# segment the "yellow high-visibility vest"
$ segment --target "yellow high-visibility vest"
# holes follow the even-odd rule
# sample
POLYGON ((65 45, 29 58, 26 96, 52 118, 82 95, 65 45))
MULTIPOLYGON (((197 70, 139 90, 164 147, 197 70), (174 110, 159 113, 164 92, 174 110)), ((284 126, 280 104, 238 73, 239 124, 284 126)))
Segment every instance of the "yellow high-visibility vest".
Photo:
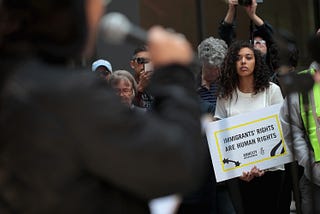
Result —
MULTIPOLYGON (((319 83, 315 83, 312 89, 308 94, 308 110, 307 108, 308 114, 305 110, 303 103, 303 97, 301 93, 300 95, 300 109, 301 115, 308 138, 314 153, 315 162, 319 162, 320 160, 320 85, 319 83), (308 125, 307 123, 308 120, 308 125)), ((313 75, 315 72, 315 70, 311 69, 310 70, 306 70, 299 73, 305 73, 309 72, 313 75)))

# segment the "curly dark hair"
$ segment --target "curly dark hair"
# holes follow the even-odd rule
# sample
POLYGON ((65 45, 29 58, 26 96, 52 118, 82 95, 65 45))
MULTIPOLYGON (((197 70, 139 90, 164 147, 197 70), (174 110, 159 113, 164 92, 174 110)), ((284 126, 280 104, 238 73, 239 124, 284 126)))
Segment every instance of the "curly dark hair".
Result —
POLYGON ((254 76, 254 92, 255 94, 259 92, 264 90, 270 86, 269 80, 270 76, 270 72, 268 67, 262 57, 260 52, 254 49, 253 45, 246 41, 236 41, 232 43, 228 50, 226 57, 222 66, 222 71, 220 76, 218 80, 218 93, 219 97, 224 98, 232 98, 232 94, 237 89, 239 82, 239 78, 237 72, 236 64, 239 52, 243 48, 248 48, 252 50, 254 54, 255 61, 254 76))

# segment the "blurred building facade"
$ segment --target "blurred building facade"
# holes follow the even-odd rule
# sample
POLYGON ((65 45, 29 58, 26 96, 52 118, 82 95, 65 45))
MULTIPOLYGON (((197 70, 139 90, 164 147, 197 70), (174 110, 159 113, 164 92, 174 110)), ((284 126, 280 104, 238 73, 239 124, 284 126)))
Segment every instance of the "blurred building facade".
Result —
MULTIPOLYGON (((218 24, 225 16, 227 9, 227 5, 224 0, 164 0, 160 1, 152 0, 116 0, 111 3, 108 12, 113 11, 123 12, 136 24, 146 29, 155 24, 174 29, 176 31, 184 34, 191 41, 194 48, 196 48, 200 41, 209 36, 213 36, 218 37, 218 24)), ((310 60, 306 46, 306 43, 310 35, 316 31, 320 26, 319 4, 320 0, 264 0, 258 7, 257 14, 270 23, 276 29, 283 29, 295 36, 300 53, 299 67, 303 68, 309 64, 310 60)), ((129 69, 125 61, 130 55, 135 45, 127 44, 120 46, 97 45, 97 56, 107 57, 111 60, 117 69, 129 69)), ((249 28, 250 24, 249 20, 241 6, 238 6, 237 13, 237 38, 242 39, 249 39, 249 28)))

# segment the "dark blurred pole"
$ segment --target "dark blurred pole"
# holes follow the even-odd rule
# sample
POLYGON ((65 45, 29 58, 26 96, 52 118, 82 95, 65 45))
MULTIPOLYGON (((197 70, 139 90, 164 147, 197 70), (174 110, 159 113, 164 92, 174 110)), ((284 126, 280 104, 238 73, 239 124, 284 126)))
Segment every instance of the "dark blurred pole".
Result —
POLYGON ((197 23, 198 27, 198 45, 204 39, 205 33, 204 14, 203 1, 204 0, 195 0, 196 4, 197 23))
POLYGON ((320 28, 320 0, 314 0, 314 14, 315 28, 316 30, 320 28))
POLYGON ((254 37, 253 32, 254 28, 253 30, 254 26, 253 22, 254 21, 250 20, 249 27, 249 42, 252 44, 254 44, 254 37))

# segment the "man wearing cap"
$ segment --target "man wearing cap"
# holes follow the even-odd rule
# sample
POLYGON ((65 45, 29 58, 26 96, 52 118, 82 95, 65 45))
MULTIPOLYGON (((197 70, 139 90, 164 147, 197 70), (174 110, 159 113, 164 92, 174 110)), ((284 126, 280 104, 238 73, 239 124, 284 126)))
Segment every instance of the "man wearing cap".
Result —
POLYGON ((93 62, 92 67, 92 72, 97 72, 101 78, 106 79, 108 81, 112 72, 112 66, 110 62, 106 60, 100 59, 93 62))

